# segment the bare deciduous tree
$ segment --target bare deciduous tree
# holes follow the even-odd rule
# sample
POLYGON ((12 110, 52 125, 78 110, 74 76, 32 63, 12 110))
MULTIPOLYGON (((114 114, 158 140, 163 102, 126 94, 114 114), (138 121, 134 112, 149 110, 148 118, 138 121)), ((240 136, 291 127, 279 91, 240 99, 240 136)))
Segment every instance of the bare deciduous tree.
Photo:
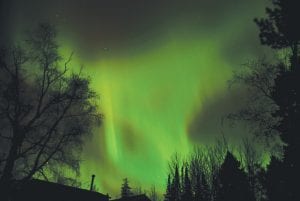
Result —
POLYGON ((261 151, 259 151, 257 145, 255 146, 254 141, 255 143, 255 139, 247 138, 242 139, 242 143, 241 147, 239 151, 241 164, 242 164, 243 168, 247 174, 250 189, 254 194, 256 198, 257 201, 261 201, 266 199, 266 190, 263 185, 263 181, 265 176, 265 171, 263 167, 262 161, 263 155, 261 151))
MULTIPOLYGON (((230 87, 236 86, 240 86, 244 88, 248 91, 247 102, 247 106, 243 108, 236 113, 229 114, 229 119, 236 121, 243 121, 247 123, 253 133, 260 139, 268 146, 275 149, 280 147, 277 128, 280 118, 274 115, 275 111, 278 109, 278 105, 275 103, 273 95, 274 91, 275 79, 278 75, 282 69, 286 68, 284 64, 280 62, 275 64, 271 64, 263 59, 261 60, 247 63, 242 70, 234 73, 234 77, 230 82, 230 87), (274 142, 278 142, 275 146, 274 142)), ((274 151, 274 154, 279 152, 281 151, 274 151)))
POLYGON ((84 135, 91 133, 92 126, 96 123, 100 123, 101 116, 97 109, 97 94, 90 87, 90 80, 82 75, 81 71, 77 73, 70 72, 69 67, 72 55, 64 62, 58 51, 58 46, 56 42, 56 30, 52 25, 46 24, 40 24, 29 36, 22 47, 18 46, 11 48, 1 48, 0 59, 0 150, 0 182, 2 186, 6 186, 14 179, 25 181, 31 178, 35 175, 42 175, 46 177, 52 174, 54 169, 58 166, 72 170, 78 173, 80 160, 79 155, 84 135))

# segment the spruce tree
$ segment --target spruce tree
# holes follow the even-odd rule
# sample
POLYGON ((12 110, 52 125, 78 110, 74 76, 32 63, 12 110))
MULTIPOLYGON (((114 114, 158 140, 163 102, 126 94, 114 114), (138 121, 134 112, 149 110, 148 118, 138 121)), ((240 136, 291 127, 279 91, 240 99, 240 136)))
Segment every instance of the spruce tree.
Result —
POLYGON ((216 200, 219 201, 254 201, 255 197, 253 193, 250 189, 250 185, 249 185, 247 177, 244 171, 240 168, 240 164, 234 156, 229 152, 228 151, 225 159, 219 171, 218 177, 219 179, 220 185, 217 192, 216 193, 216 200))
POLYGON ((124 177, 123 182, 121 189, 121 197, 123 198, 130 197, 132 195, 131 188, 129 185, 129 182, 127 178, 125 178, 124 177))
POLYGON ((297 184, 299 176, 298 169, 296 169, 295 165, 294 167, 292 162, 289 162, 284 158, 282 162, 278 159, 272 156, 270 164, 268 166, 268 170, 266 176, 266 186, 268 199, 271 201, 280 201, 284 200, 291 201, 298 201, 299 199, 298 185, 297 184))
POLYGON ((201 183, 200 174, 197 174, 196 179, 196 181, 194 189, 194 201, 203 201, 202 196, 202 187, 201 183))
POLYGON ((210 191, 210 189, 204 174, 198 173, 197 175, 196 182, 194 190, 194 201, 207 201, 211 200, 210 191))
POLYGON ((268 16, 267 18, 257 19, 256 17, 255 21, 258 26, 260 30, 260 34, 259 36, 262 44, 269 46, 274 49, 290 48, 292 52, 291 59, 292 67, 299 67, 298 48, 300 40, 300 36, 299 21, 300 17, 299 6, 299 0, 272 0, 273 6, 272 8, 267 7, 266 12, 268 16))
POLYGON ((205 201, 209 201, 210 199, 210 190, 209 185, 206 179, 204 174, 202 173, 201 179, 202 189, 202 200, 205 201))
POLYGON ((300 152, 300 134, 299 136, 300 124, 299 120, 300 100, 299 92, 300 82, 300 70, 299 47, 300 39, 299 18, 300 20, 299 4, 299 0, 272 0, 273 8, 267 8, 266 10, 268 17, 264 19, 257 19, 255 20, 260 30, 260 37, 262 45, 267 45, 274 49, 290 48, 291 52, 290 61, 290 66, 283 66, 276 79, 275 80, 275 85, 273 88, 272 98, 279 107, 279 109, 272 115, 281 119, 278 125, 275 129, 281 134, 282 141, 287 145, 284 149, 282 160, 277 159, 273 157, 268 167, 266 183, 269 200, 284 200, 295 201, 300 199, 298 191, 295 184, 300 180, 298 171, 300 166, 298 153, 300 152))
POLYGON ((172 201, 172 199, 171 192, 172 194, 171 180, 170 173, 168 176, 167 184, 166 193, 164 195, 164 201, 172 201))
POLYGON ((180 199, 181 189, 180 180, 179 169, 178 164, 175 165, 174 176, 171 187, 171 201, 179 201, 180 199))
POLYGON ((191 181, 189 177, 188 166, 186 166, 184 172, 184 180, 182 186, 183 186, 182 188, 182 192, 181 201, 192 201, 193 194, 192 196, 192 194, 191 181))

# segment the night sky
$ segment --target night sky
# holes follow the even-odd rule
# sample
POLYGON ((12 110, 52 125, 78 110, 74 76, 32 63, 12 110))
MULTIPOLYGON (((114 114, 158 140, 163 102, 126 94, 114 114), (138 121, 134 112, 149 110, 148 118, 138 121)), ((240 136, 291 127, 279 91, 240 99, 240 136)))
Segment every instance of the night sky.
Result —
POLYGON ((75 54, 72 63, 75 71, 83 63, 85 75, 91 76, 93 88, 100 94, 100 109, 105 116, 102 127, 95 130, 93 139, 88 139, 83 152, 83 161, 81 165, 81 180, 84 188, 88 188, 91 174, 96 174, 96 184, 101 192, 118 197, 122 178, 128 177, 132 186, 141 186, 144 190, 154 184, 163 192, 168 168, 167 163, 171 155, 177 152, 184 154, 189 152, 196 145, 205 145, 213 143, 216 137, 221 136, 221 130, 233 145, 248 133, 241 125, 234 128, 223 126, 221 119, 224 115, 237 110, 243 106, 243 98, 248 95, 241 87, 229 91, 227 81, 231 79, 233 71, 241 68, 242 64, 268 53, 268 49, 259 45, 258 30, 252 18, 263 16, 267 1, 259 0, 194 0, 75 0, 7 0, 2 2, 1 9, 2 41, 14 41, 25 30, 29 30, 39 22, 48 20, 58 26, 61 53, 67 57, 73 50, 75 54))

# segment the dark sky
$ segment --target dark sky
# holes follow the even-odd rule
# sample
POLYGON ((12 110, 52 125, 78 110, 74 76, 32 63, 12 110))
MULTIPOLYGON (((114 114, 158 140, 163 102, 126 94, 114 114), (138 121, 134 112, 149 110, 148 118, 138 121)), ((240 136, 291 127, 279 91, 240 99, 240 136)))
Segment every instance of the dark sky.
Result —
MULTIPOLYGON (((236 29, 246 29, 251 30, 248 35, 256 33, 253 29, 255 25, 250 21, 258 14, 262 14, 264 10, 264 1, 232 0, 223 0, 220 4, 220 0, 188 0, 183 2, 180 0, 168 0, 164 1, 158 0, 79 0, 72 1, 68 0, 55 0, 51 1, 41 0, 31 0, 25 1, 19 0, 3 1, 2 21, 4 21, 6 33, 16 32, 17 30, 31 27, 39 22, 49 20, 56 24, 70 36, 76 38, 76 43, 83 52, 88 52, 88 56, 93 56, 94 49, 107 46, 119 48, 124 52, 129 47, 136 46, 149 45, 149 43, 158 43, 165 33, 175 31, 188 32, 192 29, 193 32, 197 31, 201 34, 217 34, 224 29, 224 25, 234 18, 249 19, 247 26, 234 27, 236 29), (185 24, 184 30, 181 30, 177 25, 185 24)), ((252 48, 252 43, 249 41, 248 45, 252 48)), ((244 38, 251 37, 244 34, 244 38)))

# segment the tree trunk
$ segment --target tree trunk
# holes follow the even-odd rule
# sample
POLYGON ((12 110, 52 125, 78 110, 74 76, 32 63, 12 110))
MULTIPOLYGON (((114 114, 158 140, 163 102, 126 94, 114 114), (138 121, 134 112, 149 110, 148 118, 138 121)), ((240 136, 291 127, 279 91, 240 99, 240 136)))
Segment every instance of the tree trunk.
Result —
POLYGON ((18 150, 22 143, 24 138, 24 136, 20 134, 18 127, 19 126, 15 126, 15 127, 13 130, 13 137, 10 148, 3 171, 2 176, 0 179, 0 181, 8 181, 12 179, 12 173, 16 159, 18 154, 18 150))
POLYGON ((18 154, 18 150, 22 143, 24 138, 24 135, 20 134, 21 133, 17 131, 20 129, 15 128, 13 132, 14 132, 13 136, 14 136, 12 140, 11 145, 2 174, 0 181, 1 200, 6 201, 10 200, 11 196, 12 196, 13 186, 12 184, 13 180, 13 171, 16 159, 18 154))

